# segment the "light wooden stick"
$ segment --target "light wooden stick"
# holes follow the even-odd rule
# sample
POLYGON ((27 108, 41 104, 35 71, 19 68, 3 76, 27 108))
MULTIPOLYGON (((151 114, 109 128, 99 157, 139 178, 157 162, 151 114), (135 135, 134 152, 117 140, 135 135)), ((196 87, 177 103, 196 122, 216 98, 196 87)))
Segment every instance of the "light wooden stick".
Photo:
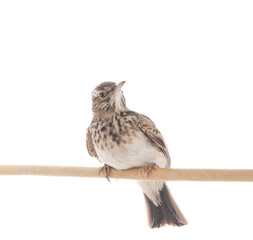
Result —
MULTIPOLYGON (((154 169, 147 178, 147 174, 143 172, 143 168, 135 168, 137 169, 124 170, 118 171, 120 170, 111 169, 110 178, 123 179, 154 180, 177 181, 238 181, 249 182, 253 181, 253 170, 227 169, 164 169, 162 168, 154 169)), ((56 166, 24 166, 4 165, 0 166, 0 175, 29 175, 52 176, 60 176, 83 177, 103 178, 105 177, 103 173, 99 174, 99 168, 78 167, 56 166)))

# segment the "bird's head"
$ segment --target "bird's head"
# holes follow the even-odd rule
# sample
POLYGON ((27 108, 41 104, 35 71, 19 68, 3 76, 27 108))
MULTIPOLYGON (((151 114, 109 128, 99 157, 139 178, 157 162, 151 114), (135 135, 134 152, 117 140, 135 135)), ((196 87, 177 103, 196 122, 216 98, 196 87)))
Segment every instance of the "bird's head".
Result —
POLYGON ((108 113, 119 112, 125 110, 126 110, 126 106, 125 99, 123 93, 121 89, 125 83, 125 81, 124 81, 117 84, 113 82, 104 82, 100 84, 93 90, 92 95, 92 109, 94 114, 104 114, 108 113))

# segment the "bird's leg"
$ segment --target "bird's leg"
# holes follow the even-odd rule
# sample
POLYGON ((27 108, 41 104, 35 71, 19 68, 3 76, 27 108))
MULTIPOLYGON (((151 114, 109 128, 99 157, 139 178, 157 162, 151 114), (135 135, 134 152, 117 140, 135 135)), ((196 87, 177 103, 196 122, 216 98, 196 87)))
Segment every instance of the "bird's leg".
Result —
POLYGON ((147 179, 148 177, 154 168, 155 169, 159 167, 154 163, 152 163, 148 165, 143 168, 142 175, 143 176, 145 172, 147 179))
POLYGON ((102 171, 108 181, 110 182, 109 175, 110 177, 111 167, 109 165, 105 164, 104 165, 103 167, 99 169, 99 176, 102 171))

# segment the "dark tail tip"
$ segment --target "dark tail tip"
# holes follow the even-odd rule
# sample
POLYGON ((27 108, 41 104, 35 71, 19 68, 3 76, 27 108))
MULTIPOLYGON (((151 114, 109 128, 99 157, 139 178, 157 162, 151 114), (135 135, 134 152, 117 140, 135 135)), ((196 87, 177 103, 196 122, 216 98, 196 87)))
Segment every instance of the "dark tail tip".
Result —
POLYGON ((148 216, 149 224, 151 228, 158 228, 163 225, 164 225, 164 216, 162 211, 161 206, 157 206, 153 204, 149 198, 144 194, 145 200, 146 200, 148 216))
POLYGON ((182 226, 187 224, 187 221, 181 212, 173 198, 169 190, 166 185, 167 184, 164 184, 163 189, 159 192, 161 201, 159 206, 157 206, 144 194, 147 205, 148 213, 149 224, 151 228, 158 228, 166 224, 168 224, 174 226, 182 226))

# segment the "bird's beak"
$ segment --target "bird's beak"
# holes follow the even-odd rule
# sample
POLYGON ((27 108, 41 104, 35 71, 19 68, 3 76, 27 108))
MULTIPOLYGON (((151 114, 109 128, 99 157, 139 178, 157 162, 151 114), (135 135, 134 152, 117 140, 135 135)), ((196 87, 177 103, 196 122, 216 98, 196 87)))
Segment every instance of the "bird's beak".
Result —
POLYGON ((117 92, 121 90, 121 89, 125 83, 127 81, 123 81, 119 83, 116 85, 115 91, 117 91, 117 92))
POLYGON ((115 89, 114 90, 113 95, 114 100, 118 94, 125 83, 127 81, 123 81, 117 84, 115 89))

